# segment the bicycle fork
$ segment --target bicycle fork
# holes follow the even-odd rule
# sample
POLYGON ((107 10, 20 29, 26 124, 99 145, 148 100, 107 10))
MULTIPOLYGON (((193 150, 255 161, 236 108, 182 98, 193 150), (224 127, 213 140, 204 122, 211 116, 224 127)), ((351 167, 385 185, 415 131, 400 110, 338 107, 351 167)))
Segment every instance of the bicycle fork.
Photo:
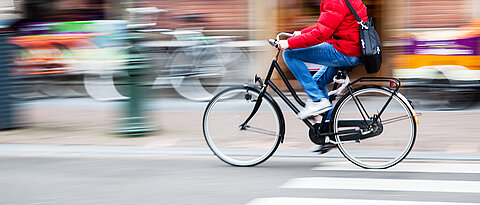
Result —
MULTIPOLYGON (((262 103, 262 99, 265 93, 266 87, 266 85, 265 84, 263 88, 262 88, 252 111, 245 121, 240 125, 239 124, 239 129, 242 130, 246 130, 247 124, 253 117, 257 112, 260 107, 261 103, 262 103)), ((246 95, 249 93, 246 93, 245 95, 246 100, 251 100, 246 98, 250 98, 246 95)))
POLYGON ((243 123, 239 125, 239 129, 241 130, 245 130, 247 128, 247 124, 253 117, 257 112, 260 107, 267 88, 269 83, 268 82, 270 79, 272 75, 273 71, 275 67, 275 58, 271 65, 267 75, 265 79, 265 83, 263 83, 259 77, 255 76, 255 81, 259 83, 262 87, 259 94, 253 109, 249 116, 247 118, 243 123))

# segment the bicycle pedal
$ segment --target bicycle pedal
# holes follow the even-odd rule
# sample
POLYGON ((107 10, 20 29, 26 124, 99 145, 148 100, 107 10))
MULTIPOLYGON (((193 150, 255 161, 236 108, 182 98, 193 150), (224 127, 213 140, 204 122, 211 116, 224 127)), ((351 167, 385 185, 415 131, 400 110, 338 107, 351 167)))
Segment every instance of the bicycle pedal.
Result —
POLYGON ((328 152, 332 149, 336 147, 336 145, 331 143, 328 143, 324 144, 316 146, 314 150, 312 151, 314 152, 318 152, 320 154, 324 154, 328 152))

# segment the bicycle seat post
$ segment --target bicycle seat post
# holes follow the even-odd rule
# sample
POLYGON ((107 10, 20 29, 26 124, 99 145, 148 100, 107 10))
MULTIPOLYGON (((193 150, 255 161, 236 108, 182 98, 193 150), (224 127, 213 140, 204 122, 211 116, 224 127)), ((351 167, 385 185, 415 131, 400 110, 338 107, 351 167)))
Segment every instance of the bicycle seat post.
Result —
POLYGON ((346 75, 344 71, 340 70, 338 70, 336 77, 338 79, 346 79, 346 75))
MULTIPOLYGON (((338 69, 337 73, 335 77, 337 79, 345 79, 346 77, 346 76, 343 70, 342 69, 338 69)), ((338 84, 339 83, 335 82, 332 88, 332 90, 336 90, 338 88, 338 84)), ((337 98, 336 97, 335 94, 334 96, 333 94, 332 97, 331 95, 329 99, 331 103, 333 101, 337 98)))

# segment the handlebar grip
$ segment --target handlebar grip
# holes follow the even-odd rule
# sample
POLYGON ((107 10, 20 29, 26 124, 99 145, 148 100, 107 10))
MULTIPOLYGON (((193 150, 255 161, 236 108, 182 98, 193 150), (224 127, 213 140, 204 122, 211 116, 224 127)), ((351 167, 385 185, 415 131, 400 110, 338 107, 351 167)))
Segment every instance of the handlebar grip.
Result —
POLYGON ((271 45, 275 47, 276 48, 278 48, 278 43, 276 39, 268 39, 268 41, 270 44, 271 45))
POLYGON ((280 32, 282 33, 277 34, 276 38, 274 39, 268 39, 268 41, 270 44, 271 45, 275 47, 276 48, 278 48, 278 42, 280 41, 280 37, 282 36, 293 37, 294 35, 290 33, 280 32))

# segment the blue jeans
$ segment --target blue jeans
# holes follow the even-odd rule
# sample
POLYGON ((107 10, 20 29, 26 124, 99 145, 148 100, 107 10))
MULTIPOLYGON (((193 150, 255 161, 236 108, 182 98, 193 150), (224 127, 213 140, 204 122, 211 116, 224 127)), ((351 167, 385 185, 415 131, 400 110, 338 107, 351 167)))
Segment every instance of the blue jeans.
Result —
POLYGON ((339 52, 329 43, 322 43, 315 46, 304 48, 289 50, 285 50, 283 53, 284 60, 292 73, 302 86, 309 97, 314 101, 319 101, 323 98, 328 99, 328 91, 326 86, 332 82, 337 73, 337 67, 357 66, 363 63, 359 57, 347 56, 339 52), (323 65, 323 68, 319 70, 312 76, 304 62, 306 62, 323 65))

